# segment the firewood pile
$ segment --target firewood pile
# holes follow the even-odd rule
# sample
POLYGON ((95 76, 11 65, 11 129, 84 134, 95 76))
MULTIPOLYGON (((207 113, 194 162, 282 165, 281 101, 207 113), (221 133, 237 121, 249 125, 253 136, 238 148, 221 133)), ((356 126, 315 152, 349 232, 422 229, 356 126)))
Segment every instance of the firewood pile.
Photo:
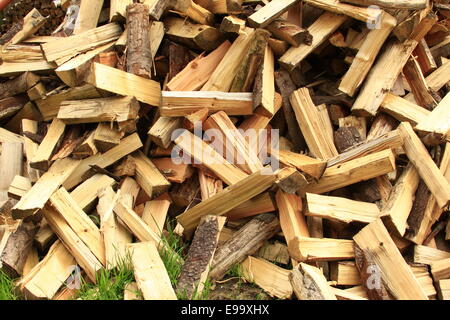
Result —
POLYGON ((450 41, 450 1, 404 0, 143 0, 92 0, 70 1, 15 1, 5 10, 1 36, 0 97, 0 269, 15 281, 16 291, 25 299, 68 299, 76 297, 77 289, 63 286, 77 265, 86 281, 95 283, 101 269, 113 269, 128 255, 136 278, 132 286, 146 299, 195 298, 207 283, 225 279, 229 270, 239 265, 243 277, 275 298, 307 300, 405 300, 450 299, 450 226, 448 212, 450 201, 450 41), (170 279, 164 259, 170 255, 182 269, 176 280, 170 279), (187 247, 182 253, 175 251, 166 238, 173 232, 187 247))

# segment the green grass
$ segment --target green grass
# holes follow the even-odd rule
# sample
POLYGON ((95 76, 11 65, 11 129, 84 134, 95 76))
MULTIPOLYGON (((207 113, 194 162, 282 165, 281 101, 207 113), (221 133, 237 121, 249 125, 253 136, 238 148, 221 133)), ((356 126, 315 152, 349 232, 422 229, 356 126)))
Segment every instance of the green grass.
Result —
POLYGON ((14 293, 14 284, 13 280, 8 277, 4 272, 0 270, 0 300, 18 300, 18 298, 14 293))

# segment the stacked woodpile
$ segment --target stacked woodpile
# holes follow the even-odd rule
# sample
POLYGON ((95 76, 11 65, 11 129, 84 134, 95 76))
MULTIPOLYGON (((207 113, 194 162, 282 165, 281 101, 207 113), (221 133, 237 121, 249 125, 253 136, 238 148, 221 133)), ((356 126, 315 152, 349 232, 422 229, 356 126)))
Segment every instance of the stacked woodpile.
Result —
POLYGON ((65 299, 77 292, 62 285, 77 264, 88 281, 96 282, 96 274, 103 268, 115 268, 121 259, 130 254, 138 291, 147 299, 175 299, 182 296, 192 297, 202 291, 206 280, 219 281, 237 264, 243 269, 242 276, 276 298, 321 300, 412 299, 450 299, 450 224, 447 210, 450 203, 450 23, 449 1, 339 0, 146 0, 134 3, 130 0, 59 1, 57 9, 46 10, 46 1, 21 1, 2 35, 0 75, 0 262, 2 270, 17 281, 16 290, 27 299, 65 299), (165 241, 172 222, 188 248, 186 256, 181 256, 165 241), (173 286, 163 261, 170 254, 183 269, 173 286), (66 10, 57 26, 48 21, 60 17, 51 10, 66 10))

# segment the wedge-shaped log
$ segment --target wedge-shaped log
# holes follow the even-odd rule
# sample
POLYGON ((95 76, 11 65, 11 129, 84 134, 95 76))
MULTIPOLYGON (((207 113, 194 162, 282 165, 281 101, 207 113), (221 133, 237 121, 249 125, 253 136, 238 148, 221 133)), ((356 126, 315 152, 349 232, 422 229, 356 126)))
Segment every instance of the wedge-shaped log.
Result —
POLYGON ((185 116, 207 107, 210 113, 221 111, 223 111, 229 115, 249 115, 253 113, 253 99, 251 93, 236 93, 220 92, 176 91, 162 91, 162 106, 160 109, 161 116, 172 117, 176 117, 185 116))
POLYGON ((378 219, 367 226, 354 236, 355 243, 361 248, 363 252, 372 257, 375 264, 381 275, 381 280, 385 285, 394 298, 402 300, 429 300, 412 271, 407 264, 380 219, 378 219))
POLYGON ((186 261, 181 270, 180 276, 177 283, 177 292, 190 298, 201 295, 209 273, 210 268, 218 242, 219 236, 226 219, 225 217, 210 216, 206 216, 202 218, 193 238, 186 261))
POLYGON ((130 96, 125 97, 120 97, 97 99, 73 100, 67 100, 62 102, 58 113, 58 119, 66 124, 76 124, 102 122, 111 122, 115 121, 120 123, 129 120, 138 118, 139 104, 135 98, 130 96))
POLYGON ((267 4, 263 7, 254 13, 248 18, 248 22, 251 27, 258 27, 262 28, 266 27, 266 26, 285 12, 292 6, 299 2, 296 0, 276 0, 267 4))
POLYGON ((86 82, 100 89, 124 96, 134 96, 139 101, 154 106, 160 106, 161 90, 160 85, 158 82, 140 77, 99 63, 93 63, 87 77, 86 82))
POLYGON ((405 121, 409 122, 412 126, 416 126, 419 123, 424 121, 430 114, 430 112, 424 108, 417 105, 403 98, 396 96, 392 93, 388 93, 381 104, 381 108, 383 112, 387 113, 396 119, 400 121, 405 121))
POLYGON ((333 167, 327 168, 322 176, 317 183, 312 183, 306 188, 306 192, 321 194, 330 191, 362 181, 367 180, 386 174, 395 170, 395 157, 392 151, 389 149, 355 159, 333 167))
POLYGON ((186 235, 190 235, 198 224, 202 216, 207 214, 216 215, 222 215, 239 205, 263 192, 272 186, 278 178, 276 173, 270 173, 267 169, 263 169, 260 171, 255 173, 227 188, 210 198, 200 203, 177 217, 178 222, 184 227, 186 235))
POLYGON ((290 271, 280 267, 263 259, 250 256, 240 264, 242 271, 242 276, 248 281, 257 285, 270 295, 279 299, 290 299, 293 293, 293 289, 289 277, 290 271))
POLYGON ((67 158, 55 161, 48 171, 43 175, 12 209, 13 218, 17 219, 21 219, 34 214, 38 211, 43 208, 45 204, 50 197, 66 180, 76 169, 81 162, 67 158))
POLYGON ((122 32, 121 27, 115 23, 111 23, 94 29, 91 29, 74 36, 59 38, 55 40, 42 44, 42 49, 48 62, 54 61, 59 65, 69 60, 77 55, 93 49, 97 47, 118 39, 122 32))
POLYGON ((285 52, 279 60, 279 62, 283 67, 289 71, 291 71, 300 65, 303 60, 318 47, 327 40, 327 38, 339 28, 347 19, 347 17, 343 15, 338 15, 330 12, 326 12, 318 18, 308 29, 309 32, 313 38, 312 45, 302 44, 297 47, 292 47, 285 52))
POLYGON ((354 242, 353 240, 349 240, 326 238, 318 238, 298 237, 296 236, 291 242, 289 249, 290 256, 297 261, 330 261, 352 259, 355 257, 353 248, 354 242))
POLYGON ((415 129, 422 134, 428 134, 433 136, 433 140, 436 140, 437 144, 449 139, 450 135, 450 122, 449 118, 450 110, 450 94, 447 94, 431 113, 428 114, 428 116, 420 120, 417 125, 415 129))
POLYGON ((306 156, 306 155, 284 150, 280 150, 278 153, 278 158, 280 162, 286 165, 293 166, 303 173, 305 173, 314 178, 319 179, 323 174, 325 170, 327 165, 327 161, 306 156))
POLYGON ((259 250, 266 240, 274 236, 280 229, 278 220, 274 214, 263 214, 256 217, 246 224, 238 231, 233 234, 230 239, 220 245, 217 249, 211 266, 210 275, 211 279, 221 279, 231 267, 242 262, 250 255, 254 254, 259 250))
POLYGON ((427 150, 413 130, 410 124, 406 122, 400 124, 399 129, 398 129, 404 141, 404 149, 409 159, 414 165, 420 176, 426 184, 434 196, 440 208, 447 207, 450 203, 450 185, 442 173, 431 158, 427 150))
POLYGON ((325 160, 338 155, 336 148, 333 141, 330 136, 326 134, 325 130, 322 130, 322 121, 318 110, 311 98, 308 88, 302 88, 292 93, 290 100, 293 108, 299 125, 308 146, 312 154, 316 157, 325 160))
POLYGON ((306 195, 306 204, 305 215, 324 218, 337 221, 348 223, 355 221, 365 223, 370 223, 376 220, 381 215, 377 205, 373 203, 357 201, 339 197, 325 196, 308 193, 306 195))
POLYGON ((332 287, 330 287, 325 277, 320 269, 305 263, 300 263, 292 270, 289 276, 294 292, 296 296, 299 300, 337 300, 337 299, 332 287))
POLYGON ((172 287, 170 279, 164 264, 159 255, 156 245, 151 242, 140 242, 142 243, 132 244, 129 247, 132 263, 137 284, 142 293, 145 300, 178 300, 172 287))

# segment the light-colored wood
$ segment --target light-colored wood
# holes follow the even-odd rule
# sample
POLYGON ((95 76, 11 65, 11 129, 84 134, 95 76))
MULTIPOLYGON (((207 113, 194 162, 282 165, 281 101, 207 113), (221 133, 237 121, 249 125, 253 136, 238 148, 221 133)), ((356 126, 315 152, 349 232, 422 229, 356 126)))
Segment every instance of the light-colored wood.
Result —
POLYGON ((321 128, 322 121, 320 119, 319 112, 313 102, 310 95, 309 90, 305 87, 293 92, 290 99, 293 108, 297 119, 297 121, 304 136, 311 153, 316 157, 325 160, 338 155, 336 148, 333 141, 330 136, 325 133, 321 128))
POLYGON ((41 71, 45 72, 46 71, 50 71, 56 68, 58 66, 52 62, 47 62, 45 59, 31 62, 5 62, 0 65, 0 76, 5 77, 17 75, 27 71, 36 72, 41 71))
POLYGON ((119 20, 126 18, 126 9, 127 5, 131 4, 134 2, 131 0, 111 0, 110 3, 110 20, 111 22, 119 20))
POLYGON ((260 75, 260 79, 255 80, 257 85, 254 88, 254 106, 255 112, 268 117, 273 117, 276 112, 274 101, 275 97, 275 90, 274 67, 274 56, 272 51, 270 47, 267 45, 264 54, 264 58, 261 67, 260 75))
POLYGON ((355 19, 371 25, 375 25, 379 20, 383 21, 383 17, 380 17, 382 13, 381 11, 374 8, 367 8, 355 6, 343 3, 339 0, 304 0, 304 2, 308 4, 319 8, 325 10, 333 12, 337 14, 341 14, 346 15, 355 19))
POLYGON ((168 82, 167 87, 170 91, 193 91, 198 90, 206 83, 230 48, 231 44, 229 41, 225 41, 216 49, 206 56, 204 52, 190 62, 189 62, 187 66, 168 82))
POLYGON ((303 173, 305 173, 317 179, 321 177, 325 170, 327 165, 326 161, 309 157, 303 154, 296 153, 289 151, 280 150, 278 153, 278 158, 281 163, 288 165, 293 166, 303 173))
POLYGON ((73 157, 77 159, 84 159, 94 155, 98 153, 99 152, 95 144, 94 140, 95 130, 94 130, 89 133, 86 133, 86 138, 76 147, 72 153, 73 157))
POLYGON ((40 227, 35 236, 34 241, 35 246, 41 251, 39 252, 43 252, 49 248, 49 247, 52 243, 55 238, 56 240, 56 236, 55 234, 45 219, 41 223, 40 227))
POLYGON ((331 265, 330 279, 337 282, 335 283, 338 285, 353 286, 361 284, 361 278, 358 270, 356 266, 354 261, 344 261, 340 262, 333 262, 331 265))
POLYGON ((381 108, 383 112, 387 113, 396 119, 400 121, 405 121, 410 122, 412 126, 416 126, 420 122, 424 121, 430 114, 430 111, 411 102, 403 98, 396 96, 392 93, 388 93, 381 104, 381 108))
POLYGON ((306 206, 305 215, 324 218, 337 221, 348 223, 355 221, 365 223, 370 223, 376 220, 381 215, 377 205, 372 203, 357 201, 339 197, 326 196, 307 193, 306 196, 306 206))
POLYGON ((358 5, 369 6, 374 5, 378 6, 382 8, 391 9, 401 9, 414 10, 425 9, 428 4, 428 0, 345 0, 339 1, 358 5))
POLYGON ((30 300, 45 299, 52 299, 73 271, 73 266, 77 264, 74 258, 64 246, 61 241, 57 240, 52 246, 42 261, 31 270, 29 275, 27 275, 19 282, 18 286, 26 298, 30 300))
POLYGON ((119 145, 109 150, 103 154, 96 154, 92 156, 81 161, 80 165, 74 171, 67 179, 62 185, 68 190, 72 189, 84 180, 83 177, 90 169, 90 165, 95 165, 101 168, 105 168, 116 162, 131 153, 143 146, 141 141, 137 133, 135 133, 122 139, 119 145))
POLYGON ((119 129, 111 123, 99 123, 97 127, 94 132, 93 140, 97 150, 101 152, 106 152, 119 144, 124 135, 124 132, 119 131, 119 129))
POLYGON ((385 203, 382 208, 381 213, 388 229, 403 237, 407 227, 407 220, 412 208, 416 191, 420 180, 418 172, 412 164, 409 164, 394 186, 390 193, 388 200, 385 203))
POLYGON ((44 17, 35 7, 23 18, 22 24, 23 23, 21 30, 12 37, 12 38, 6 45, 12 44, 13 45, 19 43, 33 35, 47 22, 48 17, 44 17))
POLYGON ((236 220, 256 215, 258 214, 271 212, 275 211, 275 207, 273 202, 269 194, 270 193, 265 192, 237 206, 231 210, 224 214, 230 220, 236 220))
POLYGON ((277 18, 298 2, 297 0, 275 0, 270 2, 254 13, 248 17, 248 22, 251 27, 255 27, 263 28, 267 26, 271 22, 277 18))
POLYGON ((276 241, 273 243, 267 241, 259 250, 257 256, 258 257, 277 263, 283 264, 284 265, 288 265, 290 259, 288 251, 288 247, 284 244, 280 242, 276 241))
POLYGON ((52 229, 59 237, 64 245, 76 260, 79 265, 83 268, 90 280, 96 283, 96 273, 102 268, 102 264, 92 252, 57 211, 49 206, 47 206, 42 210, 45 218, 48 222, 52 229))
POLYGON ((168 148, 172 141, 172 135, 175 130, 181 127, 182 119, 175 117, 168 117, 162 116, 152 125, 148 133, 148 134, 154 143, 163 148, 168 148))
POLYGON ((97 47, 118 39, 122 32, 122 31, 119 25, 115 23, 112 23, 93 29, 88 30, 79 34, 68 37, 58 38, 55 40, 45 43, 41 45, 47 61, 51 62, 55 61, 57 65, 61 65, 77 55, 93 49, 97 47))
MULTIPOLYGON (((191 157, 193 157, 196 164, 201 164, 210 170, 227 184, 232 185, 246 178, 247 174, 235 166, 226 161, 225 159, 210 146, 198 137, 186 130, 175 139, 175 144, 191 157)), ((190 159, 188 159, 190 164, 190 159)))
POLYGON ((271 173, 264 169, 230 186, 214 196, 188 210, 177 217, 177 221, 184 227, 184 231, 187 235, 191 234, 200 221, 201 217, 207 214, 216 215, 222 215, 239 205, 263 192, 274 184, 277 179, 277 174, 271 173))
POLYGON ((448 258, 450 258, 450 253, 445 251, 439 250, 428 246, 420 245, 415 245, 414 248, 414 261, 415 263, 426 264, 428 265, 435 261, 442 260, 448 258))
POLYGON ((161 92, 160 84, 153 80, 147 79, 98 63, 93 63, 87 77, 86 82, 100 89, 124 96, 134 96, 139 101, 154 106, 160 106, 161 92))
POLYGON ((413 130, 410 124, 406 122, 400 124, 399 129, 398 129, 404 141, 404 149, 409 159, 415 166, 420 176, 429 188, 436 200, 440 208, 450 205, 450 185, 438 168, 430 156, 427 150, 413 130))
POLYGON ((271 296, 280 299, 290 299, 293 293, 293 289, 289 279, 290 271, 277 266, 263 259, 250 256, 240 264, 244 279, 259 286, 260 287, 271 296))
POLYGON ((169 198, 168 194, 164 194, 159 197, 153 200, 146 202, 145 205, 144 210, 142 214, 142 220, 148 224, 153 231, 157 234, 161 235, 163 230, 167 215, 171 202, 170 198, 169 198))
POLYGON ((70 193, 70 195, 82 210, 86 209, 94 202, 98 195, 101 190, 107 187, 115 185, 116 181, 112 178, 106 175, 102 174, 96 174, 82 183, 70 193))
POLYGON ((296 236, 291 242, 289 249, 290 256, 297 261, 329 261, 353 259, 355 255, 353 248, 354 244, 354 240, 349 240, 326 238, 318 238, 300 237, 296 236))
POLYGON ((30 179, 19 175, 16 175, 13 179, 8 189, 8 196, 19 200, 22 196, 24 196, 29 189, 31 189, 31 183, 30 179))
POLYGON ((450 279, 446 279, 444 280, 440 280, 437 285, 438 291, 439 299, 444 300, 450 300, 450 279))
POLYGON ((73 31, 73 35, 77 35, 89 30, 96 28, 99 21, 100 15, 104 1, 105 0, 93 0, 95 1, 87 0, 81 0, 78 13, 77 18, 75 22, 75 26, 73 31))
POLYGON ((221 32, 230 32, 239 34, 245 27, 246 21, 239 18, 233 15, 228 15, 230 16, 225 16, 222 20, 220 27, 221 32))
POLYGON ((449 117, 450 107, 450 94, 447 94, 437 106, 433 110, 428 116, 422 119, 418 123, 415 129, 423 134, 430 134, 434 136, 436 140, 440 142, 444 141, 449 140, 450 134, 450 121, 449 117))
POLYGON ((35 169, 38 169, 44 171, 48 170, 51 164, 50 160, 56 147, 63 137, 65 130, 66 125, 62 121, 58 119, 54 119, 50 125, 46 134, 42 142, 39 146, 30 162, 30 166, 35 169))
POLYGON ((346 74, 344 75, 338 89, 351 96, 354 96, 356 91, 363 83, 384 43, 396 24, 396 19, 384 11, 381 16, 380 27, 370 31, 365 39, 346 74))
POLYGON ((413 93, 415 100, 417 104, 431 111, 435 106, 436 108, 437 103, 426 81, 419 64, 415 57, 411 57, 405 65, 403 69, 403 74, 408 83, 410 91, 413 93))
POLYGON ((12 214, 15 219, 24 218, 34 214, 38 211, 43 208, 45 204, 50 197, 76 169, 81 162, 67 158, 55 161, 48 171, 43 175, 12 209, 12 214))
POLYGON ((253 113, 253 101, 251 93, 232 93, 209 91, 210 92, 187 91, 162 91, 162 105, 160 109, 161 116, 172 117, 176 117, 185 116, 204 108, 208 108, 210 113, 221 111, 223 111, 229 115, 249 115, 253 113))
POLYGON ((403 43, 401 43, 396 40, 392 40, 387 45, 385 50, 380 56, 376 63, 371 70, 368 75, 364 85, 361 90, 358 97, 353 105, 352 110, 353 113, 363 116, 375 116, 388 91, 392 89, 398 76, 418 43, 416 40, 408 40, 403 43))
POLYGON ((337 30, 347 19, 347 17, 343 15, 339 15, 329 12, 325 12, 307 29, 313 38, 312 45, 302 44, 298 47, 292 47, 286 51, 279 60, 279 63, 287 70, 291 71, 300 65, 301 62, 311 53, 327 40, 327 38, 337 30))
POLYGON ((178 300, 171 284, 169 276, 163 262, 160 257, 155 244, 151 242, 141 242, 143 243, 131 244, 129 246, 136 282, 143 295, 144 300, 178 300))
POLYGON ((155 158, 151 160, 161 173, 163 174, 169 182, 182 183, 189 178, 194 174, 194 170, 190 164, 183 164, 185 163, 177 164, 174 163, 171 158, 155 158))
POLYGON ((411 264, 408 266, 410 267, 423 290, 426 294, 430 300, 435 300, 437 294, 436 289, 433 284, 433 280, 428 269, 428 266, 423 265, 419 265, 411 264))
POLYGON ((136 165, 136 180, 138 183, 147 194, 149 196, 153 198, 167 191, 170 187, 170 183, 159 171, 149 158, 139 151, 132 155, 136 165))
POLYGON ((400 300, 428 300, 427 296, 421 286, 394 243, 387 230, 380 219, 379 219, 367 226, 354 236, 355 242, 365 253, 371 257, 380 271, 381 279, 394 297, 400 300))
POLYGON ((16 175, 22 175, 23 165, 23 144, 16 142, 3 142, 1 151, 0 160, 0 202, 8 200, 8 190, 16 175))
POLYGON ((293 269, 289 277, 295 294, 299 300, 337 300, 337 299, 332 287, 330 287, 325 277, 320 269, 305 263, 300 263, 293 269))
POLYGON ((430 263, 431 268, 431 272, 434 280, 436 282, 444 279, 448 279, 450 276, 450 258, 445 258, 447 259, 437 260, 430 263))

